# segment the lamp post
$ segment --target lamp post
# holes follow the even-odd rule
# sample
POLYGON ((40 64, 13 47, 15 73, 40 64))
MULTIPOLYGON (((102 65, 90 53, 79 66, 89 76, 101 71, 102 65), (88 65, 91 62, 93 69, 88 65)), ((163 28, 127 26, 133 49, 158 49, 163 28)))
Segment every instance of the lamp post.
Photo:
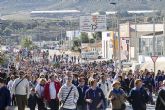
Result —
POLYGON ((135 37, 136 41, 135 46, 135 58, 138 62, 139 50, 139 38, 137 32, 137 14, 135 12, 135 37))
MULTIPOLYGON (((116 14, 117 23, 118 37, 118 57, 119 65, 119 69, 121 69, 121 45, 120 41, 121 43, 120 36, 120 23, 118 14, 118 10, 116 14)), ((116 11, 117 10, 116 7, 117 3, 113 2, 110 3, 110 4, 115 6, 116 11)), ((116 49, 115 51, 115 55, 116 55, 116 49)), ((115 40, 115 35, 114 38, 115 40)), ((117 56, 113 56, 115 57, 117 56)))
POLYGON ((163 17, 163 54, 165 57, 165 17, 163 17))
POLYGON ((156 55, 156 47, 155 43, 156 43, 155 30, 155 16, 154 14, 153 21, 153 55, 156 55))

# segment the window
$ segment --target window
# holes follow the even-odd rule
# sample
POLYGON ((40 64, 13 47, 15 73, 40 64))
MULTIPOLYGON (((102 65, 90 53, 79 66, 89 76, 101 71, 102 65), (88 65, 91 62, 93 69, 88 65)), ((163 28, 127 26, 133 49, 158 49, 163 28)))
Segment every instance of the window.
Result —
MULTIPOLYGON (((142 55, 151 56, 153 53, 153 38, 140 38, 139 49, 140 54, 142 55)), ((158 36, 157 38, 156 36, 155 47, 156 48, 155 53, 160 56, 163 55, 163 36, 158 36)))

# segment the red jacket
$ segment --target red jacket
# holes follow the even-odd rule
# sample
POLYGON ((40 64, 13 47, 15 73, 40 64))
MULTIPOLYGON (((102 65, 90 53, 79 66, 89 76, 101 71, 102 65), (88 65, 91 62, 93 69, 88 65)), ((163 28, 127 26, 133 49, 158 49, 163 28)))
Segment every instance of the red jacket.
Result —
MULTIPOLYGON (((44 98, 48 101, 50 101, 50 93, 49 89, 50 81, 46 83, 44 90, 44 98)), ((60 82, 54 81, 56 92, 56 99, 58 94, 60 88, 61 88, 60 82)))

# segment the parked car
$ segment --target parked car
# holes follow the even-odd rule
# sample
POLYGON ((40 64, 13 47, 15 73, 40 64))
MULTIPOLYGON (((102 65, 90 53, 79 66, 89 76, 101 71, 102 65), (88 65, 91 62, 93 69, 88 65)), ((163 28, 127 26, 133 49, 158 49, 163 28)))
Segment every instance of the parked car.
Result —
POLYGON ((82 59, 101 59, 102 57, 103 56, 99 55, 99 53, 94 51, 90 52, 83 52, 81 53, 82 59))

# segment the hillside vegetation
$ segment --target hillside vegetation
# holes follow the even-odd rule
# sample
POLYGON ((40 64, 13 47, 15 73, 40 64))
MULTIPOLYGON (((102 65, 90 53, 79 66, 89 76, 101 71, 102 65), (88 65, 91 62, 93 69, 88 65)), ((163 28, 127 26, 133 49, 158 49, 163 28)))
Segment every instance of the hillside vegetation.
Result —
POLYGON ((159 9, 163 10, 165 9, 164 4, 165 4, 165 0, 0 0, 0 11, 2 15, 6 15, 15 13, 24 12, 29 12, 33 10, 50 10, 69 9, 77 9, 83 12, 91 12, 100 11, 119 10, 142 10, 155 9, 159 9), (109 3, 114 2, 118 4, 115 6, 114 6, 109 3))

